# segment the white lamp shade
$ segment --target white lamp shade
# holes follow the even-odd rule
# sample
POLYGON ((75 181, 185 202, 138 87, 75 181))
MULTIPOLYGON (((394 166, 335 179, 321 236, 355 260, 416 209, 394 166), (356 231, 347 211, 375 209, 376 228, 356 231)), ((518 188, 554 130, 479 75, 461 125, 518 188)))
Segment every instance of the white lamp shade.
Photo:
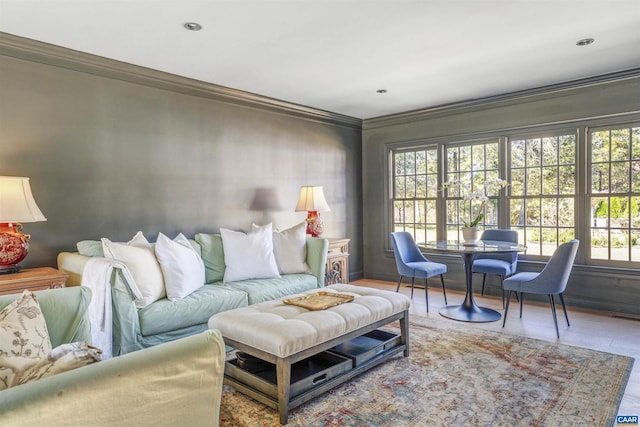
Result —
POLYGON ((33 197, 29 182, 29 178, 23 177, 16 177, 0 176, 0 223, 12 222, 19 223, 46 221, 46 219, 38 207, 33 197))
POLYGON ((300 195, 295 211, 318 211, 320 212, 331 211, 325 199, 322 186, 303 186, 300 190, 300 195))

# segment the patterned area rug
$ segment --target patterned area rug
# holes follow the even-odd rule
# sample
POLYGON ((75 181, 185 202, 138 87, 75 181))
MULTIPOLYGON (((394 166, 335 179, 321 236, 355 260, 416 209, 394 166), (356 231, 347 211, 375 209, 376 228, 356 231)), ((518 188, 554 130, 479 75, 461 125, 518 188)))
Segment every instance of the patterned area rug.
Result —
MULTIPOLYGON (((477 329, 461 324, 412 316, 410 324, 410 358, 405 358, 400 355, 307 403, 291 411, 288 426, 466 426, 610 426, 613 422, 633 364, 632 358, 586 349, 477 329)), ((221 407, 221 426, 248 427, 279 426, 277 412, 225 386, 221 407)))

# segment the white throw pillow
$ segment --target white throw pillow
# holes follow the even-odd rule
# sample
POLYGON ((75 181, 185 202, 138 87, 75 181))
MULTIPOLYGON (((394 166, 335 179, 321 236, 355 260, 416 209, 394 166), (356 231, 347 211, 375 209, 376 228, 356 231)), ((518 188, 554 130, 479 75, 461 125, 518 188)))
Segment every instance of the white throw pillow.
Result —
POLYGON ((276 261, 280 274, 310 273, 310 269, 306 261, 306 221, 295 226, 283 231, 273 231, 273 248, 276 261))
POLYGON ((280 278, 273 251, 272 227, 270 223, 264 226, 255 228, 248 234, 222 228, 220 230, 223 243, 225 267, 224 278, 225 282, 239 281, 239 280, 263 278, 280 278))
POLYGON ((123 262, 127 267, 142 298, 136 299, 135 303, 138 308, 143 308, 152 303, 166 296, 164 282, 161 268, 156 258, 153 248, 141 232, 139 231, 132 240, 125 244, 113 242, 106 238, 102 238, 103 250, 106 258, 110 258, 123 262))
POLYGON ((194 291, 204 285, 205 279, 205 271, 202 259, 193 248, 187 238, 181 232, 173 241, 165 235, 159 232, 155 247, 156 258, 160 264, 164 278, 165 286, 168 299, 174 301, 181 299, 192 293, 194 291))

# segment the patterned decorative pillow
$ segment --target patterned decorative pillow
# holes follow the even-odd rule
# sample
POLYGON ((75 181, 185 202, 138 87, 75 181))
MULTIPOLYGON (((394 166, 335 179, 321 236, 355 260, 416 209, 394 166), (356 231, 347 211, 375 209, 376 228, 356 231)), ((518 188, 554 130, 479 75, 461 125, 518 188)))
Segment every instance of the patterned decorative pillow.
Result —
POLYGON ((103 351, 84 342, 76 342, 61 345, 52 350, 48 357, 40 360, 25 369, 19 371, 15 371, 15 375, 11 379, 9 386, 21 385, 33 381, 64 372, 100 361, 103 351))
MULTIPOLYGON (((21 366, 29 365, 29 358, 36 362, 45 357, 51 352, 51 344, 45 319, 35 296, 32 292, 25 290, 17 299, 0 311, 0 389, 7 388, 8 378, 14 371, 5 360, 9 358, 20 358, 21 366)), ((19 361, 15 359, 13 365, 19 361)))

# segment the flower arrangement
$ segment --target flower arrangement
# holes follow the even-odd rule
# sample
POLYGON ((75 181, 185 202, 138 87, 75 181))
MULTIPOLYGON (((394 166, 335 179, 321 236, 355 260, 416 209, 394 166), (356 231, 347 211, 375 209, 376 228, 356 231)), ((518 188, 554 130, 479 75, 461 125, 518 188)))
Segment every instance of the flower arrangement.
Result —
POLYGON ((486 202, 491 196, 496 196, 499 190, 509 185, 508 181, 495 177, 489 177, 483 183, 473 185, 471 181, 465 182, 458 180, 454 180, 444 183, 442 190, 447 189, 450 191, 457 191, 464 201, 477 201, 481 202, 479 213, 469 221, 459 218, 465 227, 477 227, 480 222, 484 219, 484 213, 486 202))

